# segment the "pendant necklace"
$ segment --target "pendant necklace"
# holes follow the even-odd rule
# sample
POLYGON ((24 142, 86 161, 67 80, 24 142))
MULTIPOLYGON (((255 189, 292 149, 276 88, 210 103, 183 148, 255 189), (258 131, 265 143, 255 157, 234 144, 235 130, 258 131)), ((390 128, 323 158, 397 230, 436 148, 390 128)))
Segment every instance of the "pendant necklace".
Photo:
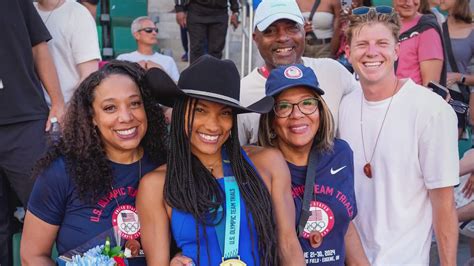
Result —
POLYGON ((364 95, 362 92, 361 99, 361 105, 360 122, 360 126, 364 156, 366 163, 363 168, 363 172, 368 178, 372 178, 372 170, 371 163, 374 156, 381 132, 383 128, 387 115, 389 111, 396 91, 398 86, 399 81, 397 77, 395 86, 386 111, 384 116, 379 130, 377 136, 373 150, 369 160, 367 160, 366 150, 365 147, 363 129, 363 103, 364 95))
POLYGON ((56 4, 52 10, 50 12, 44 22, 45 26, 47 22, 53 13, 58 7, 61 2, 61 0, 58 0, 56 4))
POLYGON ((205 168, 209 170, 211 174, 213 174, 213 170, 217 168, 217 165, 219 161, 220 163, 221 159, 219 159, 217 160, 213 163, 208 166, 204 166, 207 167, 205 168))

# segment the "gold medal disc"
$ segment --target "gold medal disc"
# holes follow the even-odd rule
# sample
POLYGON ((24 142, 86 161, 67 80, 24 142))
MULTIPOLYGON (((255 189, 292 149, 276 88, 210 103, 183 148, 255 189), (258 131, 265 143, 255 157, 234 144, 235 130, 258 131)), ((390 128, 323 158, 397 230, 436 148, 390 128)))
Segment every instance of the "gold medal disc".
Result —
POLYGON ((245 263, 238 258, 239 259, 233 259, 223 260, 221 264, 219 265, 222 266, 246 266, 246 263, 245 263))

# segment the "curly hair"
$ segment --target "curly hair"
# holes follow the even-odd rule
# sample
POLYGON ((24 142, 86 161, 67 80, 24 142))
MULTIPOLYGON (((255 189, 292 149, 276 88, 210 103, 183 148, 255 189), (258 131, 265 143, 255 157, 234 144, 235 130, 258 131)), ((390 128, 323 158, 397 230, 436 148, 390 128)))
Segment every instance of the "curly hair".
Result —
POLYGON ((103 81, 112 75, 123 75, 129 77, 138 85, 141 95, 148 122, 148 127, 144 137, 139 144, 144 148, 151 160, 158 164, 166 163, 168 138, 164 115, 159 105, 155 102, 147 88, 142 85, 142 80, 145 72, 138 64, 129 62, 113 60, 97 71, 93 73, 80 84, 70 101, 64 119, 61 138, 57 143, 50 142, 50 146, 46 155, 38 161, 33 172, 35 178, 58 157, 64 157, 66 164, 66 170, 76 185, 80 199, 85 202, 92 203, 96 201, 107 192, 111 185, 113 180, 112 170, 104 148, 104 144, 97 129, 93 124, 94 111, 92 106, 95 95, 95 90, 103 81))
MULTIPOLYGON (((175 102, 173 109, 175 114, 181 114, 172 116, 170 138, 170 146, 164 190, 164 197, 170 207, 192 214, 196 221, 196 239, 200 239, 199 234, 199 225, 215 225, 217 210, 224 202, 222 191, 213 175, 207 169, 196 156, 191 153, 191 146, 190 142, 194 117, 194 110, 198 100, 187 97, 183 97, 175 102)), ((239 187, 240 192, 248 211, 245 216, 250 227, 250 213, 253 219, 258 238, 257 242, 259 254, 252 253, 254 260, 259 256, 261 265, 278 265, 277 241, 275 236, 276 226, 273 217, 273 210, 270 193, 254 168, 244 159, 238 138, 237 117, 234 113, 232 127, 230 136, 223 145, 228 154, 233 172, 239 187)), ((199 266, 201 245, 198 240, 197 247, 197 257, 199 266)), ((256 242, 255 236, 251 233, 251 246, 253 247, 256 242)), ((207 239, 206 230, 203 230, 203 236, 207 239)), ((206 246, 208 255, 209 253, 208 246, 206 246)))

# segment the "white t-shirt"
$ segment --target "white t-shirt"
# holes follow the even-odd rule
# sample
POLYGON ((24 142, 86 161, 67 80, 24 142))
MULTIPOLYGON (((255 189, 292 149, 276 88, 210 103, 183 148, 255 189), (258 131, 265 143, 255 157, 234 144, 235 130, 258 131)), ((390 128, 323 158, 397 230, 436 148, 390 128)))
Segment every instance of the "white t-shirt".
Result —
MULTIPOLYGON (((360 88, 360 85, 348 71, 341 64, 334 60, 327 58, 311 58, 303 57, 303 64, 308 67, 312 68, 316 75, 321 88, 325 93, 323 97, 333 115, 336 128, 337 126, 339 105, 343 96, 349 93, 356 88, 360 88)), ((240 102, 244 106, 248 106, 264 97, 265 95, 265 88, 266 78, 261 75, 256 68, 248 75, 241 80, 240 102)), ((242 114, 238 115, 239 139, 241 145, 252 144, 256 143, 258 139, 258 131, 260 114, 250 113, 248 114, 242 114)))
POLYGON ((362 98, 362 90, 356 90, 344 98, 340 106, 339 121, 339 136, 348 142, 354 152, 355 191, 357 200, 358 214, 354 221, 371 265, 428 265, 432 231, 432 210, 428 190, 437 188, 453 186, 459 183, 459 161, 457 149, 457 118, 452 108, 439 96, 408 79, 401 89, 396 93, 387 114, 371 164, 373 177, 369 178, 365 176, 363 169, 365 162, 361 132, 361 102, 363 106, 363 121, 362 126, 367 160, 371 159, 376 139, 391 98, 376 102, 369 102, 362 98))
POLYGON ((162 66, 163 70, 175 81, 178 81, 179 77, 179 72, 176 64, 173 58, 156 52, 151 55, 146 55, 142 54, 137 51, 133 51, 135 52, 121 54, 116 58, 119 60, 125 60, 133 62, 138 62, 143 60, 146 61, 148 60, 153 62, 162 66))
MULTIPOLYGON (((92 60, 101 60, 96 23, 89 12, 85 7, 73 0, 66 0, 63 4, 53 11, 43 11, 39 10, 37 2, 34 2, 36 8, 51 35, 52 39, 48 43, 48 47, 54 61, 64 99, 66 103, 69 101, 78 85, 80 78, 80 74, 76 65, 92 60)), ((49 105, 50 99, 47 93, 44 94, 49 105)))

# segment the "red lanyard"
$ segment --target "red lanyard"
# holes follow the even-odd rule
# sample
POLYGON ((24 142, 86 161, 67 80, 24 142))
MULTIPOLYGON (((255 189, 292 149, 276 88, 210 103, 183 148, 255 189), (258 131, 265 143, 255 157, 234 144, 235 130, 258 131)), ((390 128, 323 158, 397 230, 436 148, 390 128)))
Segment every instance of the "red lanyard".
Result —
POLYGON ((263 66, 259 68, 261 74, 266 78, 268 78, 270 74, 270 71, 264 66, 263 66))

